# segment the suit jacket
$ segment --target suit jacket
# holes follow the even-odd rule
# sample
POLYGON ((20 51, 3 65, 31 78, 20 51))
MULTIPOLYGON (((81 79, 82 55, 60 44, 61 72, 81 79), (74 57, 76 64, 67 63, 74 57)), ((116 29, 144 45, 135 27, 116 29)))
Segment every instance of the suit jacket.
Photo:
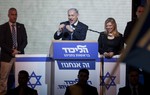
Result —
POLYGON ((97 88, 89 85, 88 84, 83 87, 82 88, 79 84, 78 86, 78 83, 67 87, 66 90, 65 94, 63 95, 98 95, 97 88))
MULTIPOLYGON (((24 95, 38 95, 37 90, 33 89, 29 88, 31 87, 28 87, 24 88, 24 93, 25 91, 24 95)), ((8 90, 6 95, 19 95, 20 87, 19 86, 13 89, 8 90)))
MULTIPOLYGON (((77 22, 79 23, 75 26, 74 27, 75 29, 72 36, 72 39, 69 38, 71 38, 71 34, 65 27, 62 32, 58 37, 57 32, 56 30, 56 33, 54 35, 54 39, 56 40, 60 40, 58 39, 62 38, 62 40, 85 40, 86 39, 87 29, 88 31, 88 26, 82 23, 83 22, 77 22)), ((61 24, 70 25, 69 21, 64 22, 60 23, 61 24)))
MULTIPOLYGON (((5 23, 4 24, 0 26, 0 38, 1 54, 1 61, 8 62, 11 60, 12 57, 13 59, 12 52, 13 43, 11 31, 9 24, 9 22, 7 22, 5 23)), ((16 24, 17 34, 17 50, 20 51, 20 54, 24 54, 24 48, 26 47, 27 43, 27 35, 26 30, 23 24, 21 24, 17 22, 16 24)))
POLYGON ((135 20, 127 22, 127 24, 125 28, 124 34, 124 38, 125 44, 130 35, 132 30, 133 30, 133 26, 134 27, 137 20, 135 20))
POLYGON ((149 93, 149 95, 150 95, 150 86, 149 88, 150 84, 150 73, 143 70, 144 81, 144 85, 145 89, 144 88, 145 92, 149 93))
MULTIPOLYGON (((130 86, 124 86, 126 87, 119 88, 119 90, 118 95, 132 95, 132 92, 130 86)), ((144 88, 144 86, 143 85, 139 85, 138 88, 138 95, 148 95, 143 93, 145 93, 144 88)))

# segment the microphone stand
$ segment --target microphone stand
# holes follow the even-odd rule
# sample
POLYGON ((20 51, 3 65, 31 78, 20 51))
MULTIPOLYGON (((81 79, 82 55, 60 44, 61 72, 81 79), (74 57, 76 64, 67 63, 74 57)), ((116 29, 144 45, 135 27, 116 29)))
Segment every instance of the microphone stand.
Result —
POLYGON ((101 65, 100 66, 100 74, 101 78, 100 76, 101 80, 100 78, 101 81, 99 82, 103 83, 101 85, 100 95, 104 95, 105 94, 105 90, 104 86, 105 88, 105 83, 103 78, 104 76, 104 55, 101 55, 100 58, 101 65))
POLYGON ((95 32, 100 34, 100 32, 92 29, 87 29, 90 31, 95 32))

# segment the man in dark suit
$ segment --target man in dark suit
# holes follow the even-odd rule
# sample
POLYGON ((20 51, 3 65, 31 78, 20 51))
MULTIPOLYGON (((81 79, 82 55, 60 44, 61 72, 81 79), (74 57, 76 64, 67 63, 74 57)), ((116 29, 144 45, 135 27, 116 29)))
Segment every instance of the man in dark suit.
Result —
POLYGON ((8 90, 6 95, 38 95, 37 90, 33 89, 29 87, 28 86, 27 84, 29 80, 29 75, 27 71, 23 70, 19 71, 18 77, 18 81, 19 85, 15 88, 8 90))
POLYGON ((144 12, 144 6, 143 5, 139 5, 137 8, 136 13, 137 18, 132 20, 132 21, 127 22, 127 24, 125 28, 124 35, 124 40, 126 44, 127 42, 127 41, 135 25, 137 21, 144 12))
POLYGON ((131 70, 130 68, 129 74, 129 78, 128 76, 129 80, 129 84, 124 87, 120 88, 119 89, 118 95, 146 95, 144 89, 144 85, 140 84, 139 79, 139 70, 134 68, 132 68, 131 70))
POLYGON ((77 9, 73 8, 72 8, 68 10, 68 21, 62 22, 60 23, 59 28, 55 33, 54 36, 55 41, 56 40, 60 40, 58 39, 62 38, 62 40, 84 40, 86 39, 87 29, 88 31, 88 26, 85 24, 79 21, 78 18, 79 14, 77 9))
POLYGON ((71 85, 67 87, 64 95, 98 95, 98 92, 96 87, 89 85, 87 81, 89 78, 89 73, 88 69, 84 68, 83 68, 79 70, 78 75, 78 82, 76 84, 72 85, 71 85))
MULTIPOLYGON (((124 31, 124 41, 126 45, 127 45, 129 37, 130 37, 131 33, 134 28, 135 25, 138 20, 144 12, 144 6, 143 5, 139 5, 137 8, 136 12, 136 16, 138 16, 131 21, 127 22, 127 24, 124 31)), ((131 68, 130 65, 126 65, 126 77, 127 75, 126 79, 127 80, 128 80, 128 76, 127 76, 129 69, 131 68)), ((126 83, 127 83, 127 82, 126 81, 126 83)))
POLYGON ((7 84, 8 78, 11 68, 12 68, 15 61, 15 55, 18 54, 24 54, 24 48, 26 47, 27 43, 27 37, 26 30, 23 24, 16 22, 17 18, 17 10, 14 8, 10 8, 8 11, 8 13, 9 21, 5 23, 0 26, 0 39, 1 55, 1 60, 0 77, 0 95, 4 95, 6 93, 7 89, 7 84))

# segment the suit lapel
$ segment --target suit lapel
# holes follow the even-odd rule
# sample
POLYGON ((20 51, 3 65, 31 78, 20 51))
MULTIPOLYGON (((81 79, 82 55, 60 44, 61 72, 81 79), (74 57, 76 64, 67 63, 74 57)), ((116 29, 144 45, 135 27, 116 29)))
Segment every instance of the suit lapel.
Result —
POLYGON ((16 27, 17 37, 17 41, 18 43, 20 32, 19 33, 20 30, 20 24, 16 23, 16 27))
POLYGON ((7 27, 5 29, 7 30, 5 30, 7 34, 5 35, 8 35, 8 38, 12 39, 12 35, 11 30, 9 23, 10 22, 7 22, 5 27, 7 27))

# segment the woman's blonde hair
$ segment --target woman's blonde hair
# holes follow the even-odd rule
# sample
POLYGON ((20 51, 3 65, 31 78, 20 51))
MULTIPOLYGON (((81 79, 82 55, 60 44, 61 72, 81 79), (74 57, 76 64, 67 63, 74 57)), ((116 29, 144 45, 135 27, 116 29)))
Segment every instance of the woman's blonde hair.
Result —
MULTIPOLYGON (((110 17, 106 19, 105 23, 105 27, 104 27, 106 31, 106 27, 107 23, 111 22, 114 27, 113 33, 112 34, 116 37, 120 36, 119 35, 119 33, 117 29, 117 24, 114 18, 110 17)), ((107 30, 106 33, 107 35, 107 30)))

